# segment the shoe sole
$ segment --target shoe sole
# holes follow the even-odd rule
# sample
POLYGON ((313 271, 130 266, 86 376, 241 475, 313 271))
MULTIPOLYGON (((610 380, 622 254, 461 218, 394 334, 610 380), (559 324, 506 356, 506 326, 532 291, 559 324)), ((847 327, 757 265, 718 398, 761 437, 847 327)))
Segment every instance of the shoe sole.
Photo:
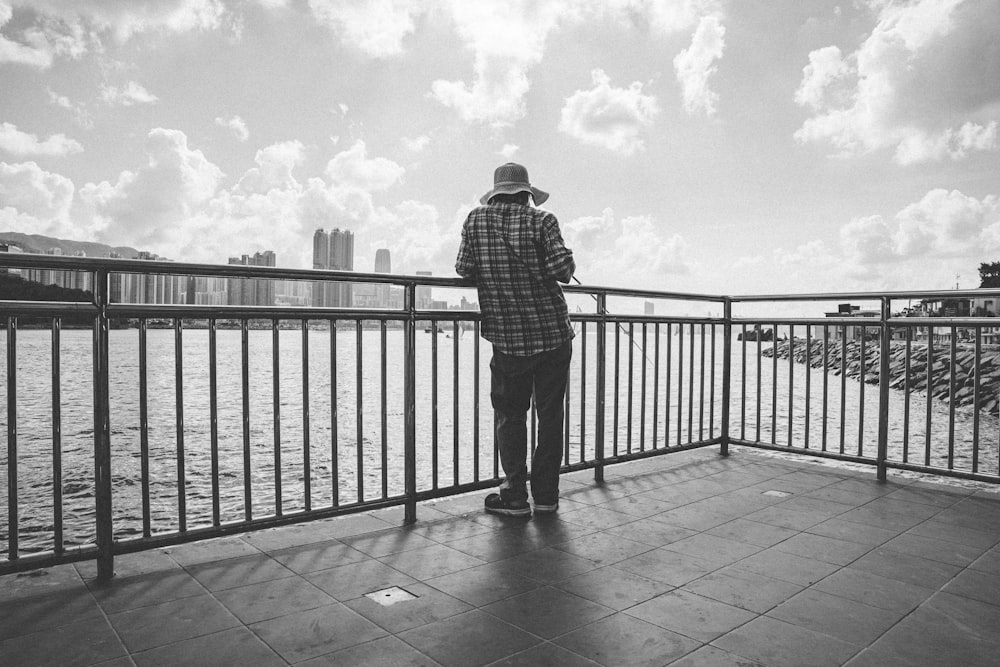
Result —
POLYGON ((485 512, 489 513, 506 516, 522 517, 531 515, 531 507, 527 508, 517 509, 493 508, 485 508, 485 512))
POLYGON ((558 510, 558 504, 554 505, 534 505, 534 512, 537 514, 547 514, 556 513, 558 510))

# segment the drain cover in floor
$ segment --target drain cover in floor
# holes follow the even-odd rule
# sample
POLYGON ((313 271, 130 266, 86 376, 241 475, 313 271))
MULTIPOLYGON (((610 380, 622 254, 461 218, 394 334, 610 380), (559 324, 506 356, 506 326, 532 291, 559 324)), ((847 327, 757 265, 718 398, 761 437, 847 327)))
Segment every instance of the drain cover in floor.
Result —
POLYGON ((415 599, 416 596, 398 587, 392 587, 372 592, 365 594, 365 596, 383 606, 387 607, 395 604, 399 602, 415 599))
POLYGON ((763 495, 766 495, 778 497, 786 497, 791 495, 791 493, 777 490, 769 490, 763 493, 763 495))

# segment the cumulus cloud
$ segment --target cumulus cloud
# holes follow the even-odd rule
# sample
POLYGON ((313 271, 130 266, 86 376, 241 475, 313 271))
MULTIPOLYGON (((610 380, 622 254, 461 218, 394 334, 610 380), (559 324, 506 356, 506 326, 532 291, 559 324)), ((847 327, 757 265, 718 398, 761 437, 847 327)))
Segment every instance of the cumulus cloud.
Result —
POLYGON ((343 42, 372 57, 384 58, 402 54, 404 37, 414 32, 416 17, 423 11, 421 3, 410 0, 309 0, 309 6, 317 21, 338 34, 343 42))
POLYGON ((413 152, 421 152, 430 144, 430 137, 426 135, 422 135, 414 138, 403 137, 402 142, 405 148, 413 152))
POLYGON ((689 244, 681 235, 664 231, 661 224, 649 216, 630 216, 619 220, 612 209, 606 208, 600 216, 580 217, 562 225, 562 230, 567 246, 573 250, 576 263, 583 275, 577 277, 586 283, 625 286, 641 285, 654 289, 661 288, 672 279, 692 273, 696 266, 691 257, 689 244))
POLYGON ((692 37, 691 45, 676 56, 673 62, 678 80, 681 84, 684 107, 689 113, 703 112, 708 115, 714 114, 718 95, 709 88, 708 81, 710 76, 716 72, 717 68, 714 63, 723 56, 725 29, 718 15, 709 15, 701 18, 692 37))
POLYGON ((402 178, 404 170, 401 166, 389 159, 380 157, 368 158, 365 141, 358 140, 347 150, 337 154, 327 165, 325 172, 334 185, 344 185, 360 188, 370 192, 388 189, 402 178))
POLYGON ((1000 31, 1000 17, 995 0, 921 0, 909 3, 878 3, 875 27, 857 50, 844 58, 834 46, 812 52, 795 97, 797 103, 815 112, 794 135, 799 143, 824 143, 833 146, 840 155, 847 156, 892 148, 895 161, 903 165, 946 158, 959 159, 971 152, 997 149, 997 109, 1000 104, 1000 53, 996 48, 996 36, 1000 31))
POLYGON ((227 128, 239 142, 246 142, 249 137, 249 132, 246 123, 239 115, 236 115, 228 119, 221 117, 215 117, 215 124, 221 127, 227 128))
POLYGON ((134 81, 130 81, 121 87, 113 86, 105 84, 101 86, 101 99, 110 105, 115 106, 123 106, 128 107, 143 104, 153 104, 159 101, 159 98, 148 91, 141 85, 134 81))
POLYGON ((643 148, 644 143, 640 135, 642 129, 650 125, 659 111, 655 96, 643 94, 643 85, 639 82, 634 82, 627 88, 612 87, 608 76, 601 70, 593 70, 592 75, 593 87, 589 90, 578 90, 568 97, 562 110, 559 130, 589 145, 595 145, 625 155, 629 155, 643 148))
POLYGON ((10 231, 37 234, 64 235, 68 238, 82 238, 72 227, 70 213, 75 192, 75 188, 71 180, 63 176, 43 170, 34 162, 14 164, 0 162, 0 226, 10 231))
POLYGON ((30 156, 63 156, 83 151, 82 145, 75 140, 68 138, 62 133, 52 135, 41 142, 36 135, 23 132, 11 123, 3 122, 0 126, 0 149, 19 157, 30 156))
POLYGON ((516 154, 519 149, 519 146, 514 144, 506 143, 496 153, 509 160, 516 154))

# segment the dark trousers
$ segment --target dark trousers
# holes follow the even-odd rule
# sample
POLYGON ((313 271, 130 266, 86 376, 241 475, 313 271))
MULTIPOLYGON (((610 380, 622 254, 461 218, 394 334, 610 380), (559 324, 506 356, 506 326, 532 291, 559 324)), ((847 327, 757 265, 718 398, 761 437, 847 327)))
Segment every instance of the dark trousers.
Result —
POLYGON ((506 502, 521 503, 527 501, 527 416, 532 395, 535 399, 538 433, 535 451, 532 456, 530 479, 533 499, 538 504, 552 504, 558 499, 559 471, 562 462, 563 442, 564 400, 572 351, 572 339, 555 349, 527 357, 514 356, 495 350, 491 362, 491 400, 495 412, 496 438, 505 479, 500 488, 501 495, 506 502))

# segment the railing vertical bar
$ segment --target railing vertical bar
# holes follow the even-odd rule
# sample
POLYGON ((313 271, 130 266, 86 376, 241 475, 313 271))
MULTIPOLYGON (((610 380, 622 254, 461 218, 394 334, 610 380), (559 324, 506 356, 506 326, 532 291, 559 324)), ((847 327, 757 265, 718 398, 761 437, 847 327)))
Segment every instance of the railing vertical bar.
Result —
MULTIPOLYGON (((756 404, 755 417, 756 427, 755 442, 761 442, 762 422, 762 370, 763 364, 762 347, 763 329, 760 329, 756 338, 756 391, 755 400, 756 404)), ((772 340, 774 330, 772 328, 772 340)))
MULTIPOLYGON (((94 323, 94 388, 95 490, 96 540, 98 549, 97 568, 98 580, 110 580, 114 575, 114 543, 110 420, 109 335, 108 307, 110 287, 108 270, 103 269, 93 272, 94 302, 98 311, 94 323)), ((14 522, 10 532, 15 532, 17 528, 14 522)))
POLYGON ((460 420, 459 399, 460 395, 459 372, 460 361, 459 350, 459 343, 457 335, 453 335, 452 339, 453 359, 453 388, 452 392, 453 400, 453 450, 452 454, 453 484, 458 486, 460 478, 460 467, 459 463, 460 451, 460 435, 459 426, 460 420))
POLYGON ((580 374, 581 378, 580 405, 580 446, 579 461, 583 463, 586 459, 586 396, 587 398, 586 383, 587 375, 586 371, 587 367, 586 363, 587 357, 587 322, 581 322, 581 345, 580 374))
POLYGON ((778 382, 778 344, 777 323, 773 328, 774 333, 772 340, 772 372, 771 429, 771 444, 777 444, 777 398, 778 394, 777 390, 778 382))
POLYGON ((747 328, 745 323, 741 325, 740 345, 741 343, 741 388, 740 433, 740 440, 746 440, 746 415, 747 389, 746 385, 747 377, 747 328))
POLYGON ((140 441, 140 463, 143 537, 151 537, 150 479, 149 456, 148 388, 148 342, 147 338, 148 322, 146 318, 140 318, 139 323, 139 419, 140 441))
POLYGON ((934 335, 934 328, 929 325, 926 350, 927 354, 926 373, 925 408, 926 408, 925 421, 925 449, 924 464, 930 466, 931 448, 932 410, 932 400, 934 353, 933 351, 934 345, 933 339, 934 335))
POLYGON ((828 325, 823 325, 823 340, 822 345, 823 365, 822 388, 822 405, 821 450, 827 452, 828 422, 828 396, 829 374, 829 329, 828 325))
POLYGON ((54 553, 59 554, 64 553, 63 526, 63 494, 62 449, 61 384, 61 343, 60 339, 61 325, 61 318, 53 317, 51 328, 51 372, 52 406, 52 479, 53 505, 54 553))
MULTIPOLYGON (((561 460, 567 463, 570 463, 570 416, 571 398, 572 376, 572 367, 570 367, 567 372, 568 377, 564 394, 563 404, 563 428, 562 432, 563 442, 563 455, 561 460)), ((537 426, 533 418, 532 429, 533 433, 537 431, 537 426)), ((532 405, 537 406, 534 394, 532 392, 532 405)), ((534 446, 531 451, 534 452, 534 446)))
POLYGON ((439 407, 438 393, 439 377, 439 361, 437 327, 437 321, 431 319, 431 440, 432 488, 437 490, 439 483, 439 417, 438 413, 439 407))
POLYGON ((705 323, 700 323, 699 336, 700 336, 699 369, 699 441, 704 439, 705 392, 705 350, 706 344, 705 327, 705 323))
POLYGON ((311 444, 310 384, 309 373, 310 361, 309 338, 309 321, 304 317, 301 321, 302 349, 301 353, 302 363, 302 424, 303 480, 304 506, 306 511, 312 510, 312 487, 311 444))
MULTIPOLYGON (((17 336, 18 318, 8 316, 7 321, 7 462, 8 520, 8 560, 15 560, 19 558, 19 547, 18 466, 17 363, 17 336)), ((95 324, 95 347, 97 342, 95 324)), ((95 409, 95 422, 97 417, 95 409)))
POLYGON ((980 444, 980 419, 981 383, 981 347, 982 327, 977 325, 975 328, 974 361, 972 372, 974 373, 973 418, 973 433, 972 472, 977 473, 979 468, 978 464, 980 444))
POLYGON ((684 354, 684 324, 679 322, 677 326, 678 348, 678 384, 677 407, 677 423, 676 427, 677 435, 677 445, 682 445, 683 401, 683 374, 684 368, 683 364, 684 354))
POLYGON ((810 449, 810 424, 811 402, 811 360, 812 338, 812 330, 811 325, 805 325, 806 329, 805 344, 805 385, 804 389, 805 393, 804 412, 804 449, 810 449))
POLYGON ((710 324, 710 344, 709 379, 709 437, 713 439, 715 431, 714 427, 715 425, 714 419, 715 413, 715 387, 716 337, 716 324, 710 324))
POLYGON ((666 360, 665 374, 664 401, 664 442, 666 447, 670 446, 669 442, 670 432, 670 404, 671 396, 670 389, 671 385, 672 345, 672 325, 668 322, 666 326, 666 348, 665 352, 666 360))
POLYGON ((380 342, 381 346, 380 363, 380 396, 381 418, 381 484, 382 498, 387 498, 389 494, 388 489, 388 403, 387 386, 388 382, 387 361, 387 325, 385 320, 380 320, 380 342))
POLYGON ((645 451, 646 392, 647 390, 647 365, 646 361, 647 355, 647 323, 642 322, 642 347, 643 360, 641 374, 640 399, 640 408, 639 413, 640 417, 639 426, 639 451, 645 451))
POLYGON ((480 437, 480 341, 477 331, 473 338, 473 424, 474 472, 473 478, 476 482, 480 481, 480 450, 481 448, 480 437))
POLYGON ((364 368, 363 361, 363 322, 360 318, 355 321, 355 341, 356 352, 355 375, 355 406, 356 410, 355 417, 356 432, 355 437, 356 470, 357 488, 357 500, 360 504, 365 498, 364 483, 365 474, 364 465, 364 436, 363 391, 364 368))
POLYGON ((721 410, 721 434, 720 455, 729 456, 730 425, 731 379, 732 371, 731 367, 732 349, 732 300, 726 297, 723 302, 723 372, 721 394, 722 405, 721 410))
POLYGON ((795 340, 794 325, 789 323, 788 344, 788 412, 787 443, 790 448, 793 444, 793 426, 794 404, 794 348, 795 340))
POLYGON ((621 329, 620 324, 616 323, 614 339, 615 343, 614 370, 614 401, 613 424, 613 455, 617 456, 619 452, 619 423, 620 401, 620 331, 621 329))
POLYGON ((331 504, 334 508, 339 506, 340 493, 339 484, 339 451, 338 414, 339 410, 338 391, 338 359, 337 320, 330 318, 329 323, 330 347, 330 402, 331 424, 331 504))
POLYGON ((861 334, 859 358, 859 396, 858 439, 858 448, 857 455, 863 457, 865 404, 865 394, 867 363, 866 347, 867 328, 863 326, 860 327, 861 334))
POLYGON ((187 529, 186 502, 186 482, 185 441, 184 437, 185 425, 184 421, 183 386, 184 382, 183 367, 183 322, 181 318, 174 318, 175 379, 176 441, 176 466, 177 500, 179 531, 183 534, 187 529))
POLYGON ((404 492, 407 498, 404 508, 404 523, 409 524, 417 521, 416 444, 416 300, 417 288, 416 283, 411 282, 404 285, 404 308, 406 312, 404 323, 404 453, 404 492))
POLYGON ((689 343, 688 374, 688 409, 687 432, 688 434, 687 443, 690 444, 694 442, 694 423, 693 419, 694 413, 694 381, 695 341, 694 324, 693 322, 688 325, 689 343))
POLYGON ((955 409, 957 386, 956 387, 957 375, 956 369, 957 363, 957 330, 955 326, 951 326, 950 332, 949 379, 949 410, 947 468, 950 470, 954 469, 955 422, 955 409))
POLYGON ((911 353, 912 347, 911 343, 913 328, 911 327, 904 328, 905 334, 904 383, 904 406, 902 440, 902 460, 905 464, 909 459, 909 444, 910 422, 911 394, 912 390, 911 383, 911 353))
POLYGON ((209 346, 209 396, 210 418, 210 456, 212 499, 212 521, 214 526, 219 526, 221 521, 220 510, 219 464, 218 419, 217 361, 217 323, 215 318, 210 318, 208 322, 209 346))
POLYGON ((596 354, 596 381, 595 396, 596 406, 595 429, 595 482, 600 483, 604 482, 604 468, 603 464, 604 456, 605 417, 604 413, 606 398, 606 325, 605 294, 597 294, 597 306, 600 319, 597 329, 596 354))
POLYGON ((879 386, 879 411, 878 432, 877 475, 878 481, 885 481, 887 470, 886 462, 888 455, 888 444, 890 384, 889 376, 890 368, 890 356, 891 330, 889 324, 889 319, 891 315, 891 305, 889 297, 881 297, 880 341, 879 386))
POLYGON ((244 504, 244 514, 246 522, 252 520, 253 515, 252 494, 252 479, 251 474, 252 464, 250 418, 250 404, 249 345, 249 320, 244 317, 241 321, 241 374, 242 408, 243 460, 244 504))
POLYGON ((280 356, 279 319, 271 319, 272 337, 272 406, 273 430, 274 491, 275 513, 278 517, 283 515, 283 491, 282 484, 283 480, 281 438, 280 387, 280 356))
POLYGON ((628 373, 627 396, 626 425, 626 452, 631 454, 632 448, 633 414, 634 392, 634 323, 630 322, 628 328, 628 337, 629 341, 628 352, 628 373))
POLYGON ((652 449, 657 449, 658 431, 658 425, 659 385, 660 363, 660 322, 654 323, 654 351, 653 374, 653 399, 652 430, 652 449))
POLYGON ((840 416, 839 453, 844 455, 846 446, 846 386, 847 374, 846 370, 847 364, 847 329, 846 325, 840 325, 841 341, 841 358, 840 379, 841 383, 840 392, 840 416))

